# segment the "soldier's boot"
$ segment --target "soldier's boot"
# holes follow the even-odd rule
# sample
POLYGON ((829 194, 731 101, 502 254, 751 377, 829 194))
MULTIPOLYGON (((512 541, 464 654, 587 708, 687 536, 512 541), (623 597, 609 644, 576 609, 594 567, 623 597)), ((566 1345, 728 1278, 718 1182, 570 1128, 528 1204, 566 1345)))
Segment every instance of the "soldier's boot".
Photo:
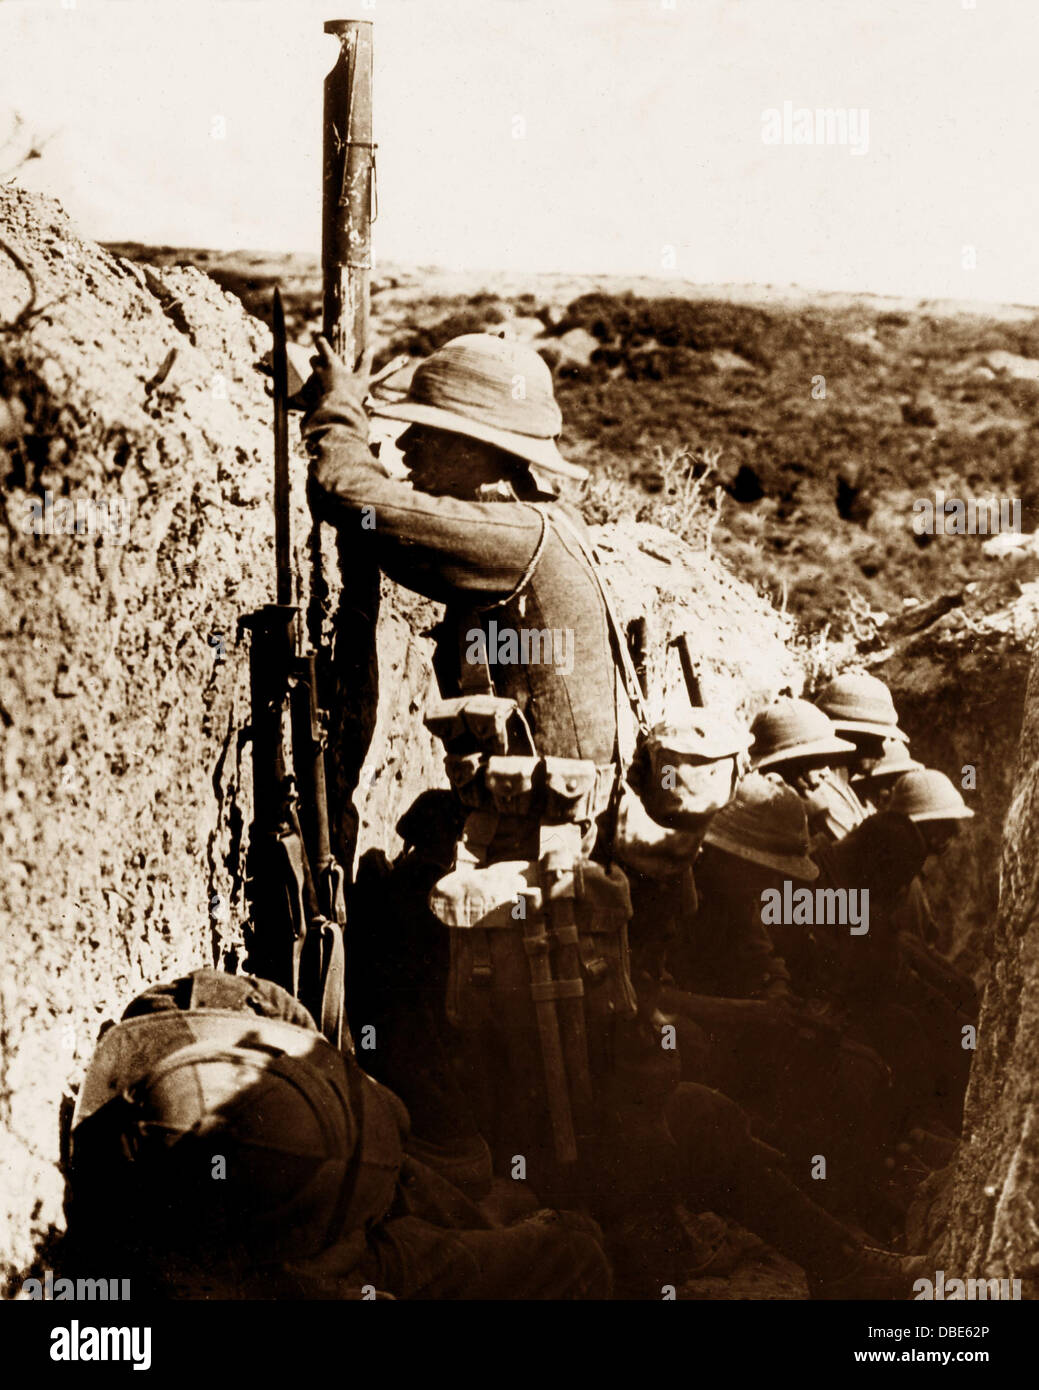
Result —
POLYGON ((855 1233, 812 1200, 777 1166, 781 1156, 750 1136, 747 1115, 726 1096, 702 1086, 682 1084, 669 1099, 666 1112, 668 1125, 679 1149, 687 1193, 686 1204, 698 1210, 711 1209, 732 1217, 804 1268, 812 1288, 821 1291, 835 1285, 846 1288, 834 1297, 884 1298, 909 1297, 915 1268, 898 1257, 865 1245, 855 1233))
POLYGON ((602 1242, 602 1233, 595 1222, 582 1214, 541 1209, 505 1230, 456 1232, 456 1237, 480 1268, 477 1280, 457 1297, 476 1300, 607 1300, 612 1293, 612 1270, 602 1242))
POLYGON ((923 1257, 901 1255, 864 1244, 856 1249, 848 1248, 845 1271, 838 1269, 824 1276, 809 1274, 808 1281, 811 1298, 821 1300, 907 1300, 913 1297, 914 1281, 927 1276, 927 1260, 923 1257))
POLYGON ((913 1150, 932 1171, 944 1167, 954 1159, 958 1146, 957 1139, 936 1133, 931 1130, 917 1127, 911 1130, 909 1140, 913 1150))

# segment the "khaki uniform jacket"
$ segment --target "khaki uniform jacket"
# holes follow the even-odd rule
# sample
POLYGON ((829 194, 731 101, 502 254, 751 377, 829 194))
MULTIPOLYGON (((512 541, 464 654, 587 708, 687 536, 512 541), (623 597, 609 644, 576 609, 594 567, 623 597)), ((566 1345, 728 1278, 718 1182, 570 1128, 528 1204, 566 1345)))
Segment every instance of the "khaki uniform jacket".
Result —
MULTIPOLYGON (((312 457, 311 496, 315 512, 370 552, 373 562, 395 581, 446 605, 445 635, 438 645, 438 670, 461 671, 458 634, 495 622, 499 633, 506 628, 568 633, 572 670, 562 671, 558 643, 553 642, 553 660, 524 665, 495 663, 497 643, 489 643, 490 673, 496 694, 516 699, 532 728, 538 754, 590 759, 604 765, 613 757, 616 730, 615 671, 605 608, 593 573, 573 538, 548 526, 540 510, 519 501, 470 501, 428 494, 385 474, 368 448, 366 419, 359 399, 343 391, 325 397, 303 426, 312 457), (541 548, 534 572, 519 595, 511 597, 541 548)), ((458 692, 444 687, 445 697, 458 692)))

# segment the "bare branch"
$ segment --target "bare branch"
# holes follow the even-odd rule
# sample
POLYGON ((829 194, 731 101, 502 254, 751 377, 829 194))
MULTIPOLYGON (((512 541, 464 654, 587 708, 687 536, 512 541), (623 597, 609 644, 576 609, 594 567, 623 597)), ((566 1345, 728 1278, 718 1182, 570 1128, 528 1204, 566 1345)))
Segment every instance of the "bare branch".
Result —
POLYGON ((0 248, 11 260, 25 277, 29 286, 29 296, 27 301, 13 320, 6 324, 0 324, 0 332, 16 332, 27 326, 36 305, 36 285, 34 277, 29 267, 17 252, 4 240, 0 238, 0 248))
POLYGON ((14 173, 32 161, 41 158, 44 152, 57 133, 53 131, 47 135, 41 135, 37 132, 27 132, 25 118, 15 110, 12 114, 12 123, 10 131, 0 144, 0 172, 0 176, 14 173), (20 145, 25 147, 18 153, 20 145))

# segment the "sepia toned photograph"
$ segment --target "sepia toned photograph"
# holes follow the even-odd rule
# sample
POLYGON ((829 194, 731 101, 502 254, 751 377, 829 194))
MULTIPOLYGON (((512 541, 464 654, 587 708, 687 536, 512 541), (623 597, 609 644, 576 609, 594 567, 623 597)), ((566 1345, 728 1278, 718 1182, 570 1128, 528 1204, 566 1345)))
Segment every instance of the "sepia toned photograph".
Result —
POLYGON ((193 1305, 261 1304, 255 1325, 288 1337, 303 1303, 710 1302, 710 1313, 663 1312, 672 1334, 819 1327, 797 1352, 800 1364, 1014 1362, 1007 1349, 1039 1287, 1039 262, 1034 183, 1039 12, 1022 0, 360 0, 338 12, 325 0, 0 0, 0 914, 0 1261, 4 1302, 54 1305, 29 1342, 29 1367, 106 1361, 163 1373, 191 1348, 193 1305))

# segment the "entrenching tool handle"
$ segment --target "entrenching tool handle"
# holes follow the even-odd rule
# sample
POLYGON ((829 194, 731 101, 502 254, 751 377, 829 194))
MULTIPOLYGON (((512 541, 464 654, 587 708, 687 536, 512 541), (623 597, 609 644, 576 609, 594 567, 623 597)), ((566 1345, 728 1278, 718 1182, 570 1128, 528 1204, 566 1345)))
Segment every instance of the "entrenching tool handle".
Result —
POLYGON ((342 45, 338 61, 324 82, 323 226, 322 251, 323 285, 323 331, 338 356, 355 371, 367 350, 369 335, 369 294, 374 151, 372 140, 372 23, 365 21, 334 20, 325 23, 324 31, 338 36, 342 45))
POLYGON ((580 1123, 587 1123, 592 1102, 592 1089, 588 1054, 584 994, 579 951, 579 936, 575 910, 573 863, 565 859, 555 861, 550 855, 547 862, 543 860, 541 870, 544 907, 550 935, 559 965, 559 978, 556 982, 559 1025, 565 1063, 572 1090, 572 1101, 580 1123))
POLYGON ((701 708, 704 704, 703 693, 699 676, 696 670, 695 659, 692 647, 692 636, 688 632, 675 638, 670 645, 677 647, 691 706, 701 708))
POLYGON ((578 1155, 556 1001, 551 995, 553 984, 549 955, 550 943, 538 914, 531 912, 524 917, 524 945, 528 958, 532 993, 545 1074, 548 1107, 557 1161, 562 1165, 576 1164, 578 1155))

